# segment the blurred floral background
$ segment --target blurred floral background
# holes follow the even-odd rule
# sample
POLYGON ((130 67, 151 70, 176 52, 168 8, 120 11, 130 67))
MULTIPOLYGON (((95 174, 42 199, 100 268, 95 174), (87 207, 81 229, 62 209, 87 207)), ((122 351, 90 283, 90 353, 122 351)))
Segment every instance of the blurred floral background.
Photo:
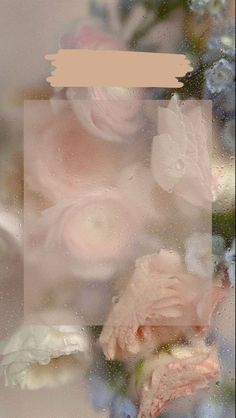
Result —
MULTIPOLYGON (((78 41, 75 30, 85 24, 101 28, 103 35, 93 41, 92 48, 102 48, 105 42, 112 48, 154 52, 184 53, 192 63, 193 71, 185 76, 183 88, 174 90, 155 88, 143 90, 142 98, 150 100, 169 100, 174 96, 182 100, 192 99, 212 101, 212 172, 214 178, 212 216, 212 249, 216 281, 220 281, 226 290, 224 298, 213 316, 211 327, 205 337, 207 344, 216 344, 222 370, 221 376, 208 388, 198 392, 192 397, 178 399, 160 413, 162 417, 205 417, 209 418, 234 417, 234 295, 235 273, 234 206, 235 120, 235 20, 234 1, 227 0, 93 0, 23 1, 2 0, 0 18, 1 52, 0 101, 0 340, 0 357, 3 369, 10 365, 1 356, 4 343, 15 334, 10 351, 20 351, 18 363, 30 360, 21 345, 22 339, 27 342, 27 335, 17 333, 22 322, 24 305, 24 279, 22 257, 23 248, 24 188, 23 138, 24 134, 24 100, 49 100, 53 97, 65 99, 77 98, 75 91, 53 90, 45 81, 50 71, 49 65, 44 58, 44 54, 56 52, 59 47, 70 48, 88 47, 86 39, 78 41)), ((18 385, 9 388, 18 372, 10 370, 6 387, 3 375, 0 385, 0 418, 44 417, 49 418, 106 418, 136 418, 139 410, 134 396, 130 395, 130 376, 138 381, 143 370, 142 361, 135 364, 118 360, 106 360, 97 344, 102 326, 96 326, 96 320, 89 330, 75 330, 73 322, 69 333, 60 345, 53 333, 51 337, 56 350, 62 351, 73 343, 78 348, 70 364, 69 355, 62 364, 62 373, 53 377, 63 384, 50 392, 45 387, 54 387, 50 372, 42 378, 42 385, 38 387, 36 378, 25 383, 26 388, 32 384, 37 391, 20 390, 18 385), (70 379, 79 362, 83 367, 87 379, 76 380, 70 379), (94 348, 92 358, 87 352, 90 345, 94 348)), ((89 317, 97 316, 96 301, 99 296, 94 290, 94 295, 82 288, 79 300, 85 304, 89 317)), ((44 346, 46 354, 42 359, 40 353, 35 353, 36 363, 50 364, 51 357, 44 346)), ((62 285, 62 289, 58 289, 58 296, 64 303, 68 303, 70 291, 62 285)), ((46 329, 34 336, 36 346, 30 348, 35 350, 44 341, 46 329)), ((159 248, 159 243, 148 243, 154 251, 159 248)), ((106 291, 103 286, 100 291, 103 299, 106 291)), ((110 98, 117 98, 116 92, 111 92, 110 98)), ((155 415, 138 415, 144 418, 155 415)), ((48 303, 54 298, 49 294, 48 303)), ((32 155, 33 165, 36 158, 32 155)))

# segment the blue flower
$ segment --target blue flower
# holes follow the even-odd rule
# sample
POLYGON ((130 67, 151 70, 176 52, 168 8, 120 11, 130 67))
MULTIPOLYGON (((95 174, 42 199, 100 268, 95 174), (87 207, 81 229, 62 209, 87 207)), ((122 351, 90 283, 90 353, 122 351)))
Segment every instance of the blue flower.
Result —
POLYGON ((228 0, 210 0, 208 4, 208 11, 210 15, 214 18, 219 19, 224 18, 224 14, 222 12, 226 9, 228 0))
POLYGON ((227 60, 225 59, 221 59, 213 65, 213 67, 207 70, 205 74, 206 74, 206 83, 207 87, 211 93, 219 93, 223 91, 229 87, 234 83, 234 79, 235 75, 234 65, 227 60))
POLYGON ((93 375, 89 380, 89 385, 91 400, 94 408, 98 410, 110 409, 115 394, 114 390, 107 385, 101 377, 93 375))
POLYGON ((215 404, 210 401, 205 401, 200 404, 197 409, 196 414, 195 413, 196 418, 221 418, 225 415, 223 413, 224 409, 224 406, 220 404, 215 404))
POLYGON ((234 239, 232 246, 225 254, 225 261, 228 268, 228 273, 229 279, 232 285, 235 286, 235 241, 234 239))
POLYGON ((227 0, 191 0, 190 3, 190 9, 199 15, 203 15, 207 11, 213 18, 217 18, 218 19, 222 17, 222 12, 225 8, 227 4, 227 0))
POLYGON ((223 237, 219 235, 213 235, 212 240, 212 246, 213 260, 215 264, 216 265, 224 261, 225 249, 225 241, 223 237))
POLYGON ((202 15, 206 12, 210 2, 210 0, 191 0, 190 3, 190 9, 194 12, 200 15, 202 15))
POLYGON ((132 10, 135 5, 135 3, 137 3, 140 1, 138 0, 139 1, 131 0, 119 0, 118 7, 119 8, 123 11, 128 13, 132 10))
POLYGON ((136 418, 137 416, 137 410, 134 404, 127 398, 119 395, 120 396, 115 397, 112 403, 111 408, 110 414, 109 418, 136 418))
MULTIPOLYGON (((214 110, 216 114, 219 118, 226 119, 233 118, 235 114, 235 83, 231 83, 233 84, 227 88, 222 92, 218 94, 216 94, 208 95, 208 98, 213 100, 214 108, 214 110)), ((207 95, 205 95, 206 99, 207 95)))
POLYGON ((209 49, 213 51, 218 50, 219 52, 229 56, 230 57, 234 58, 235 54, 235 28, 234 24, 230 23, 228 23, 226 27, 221 28, 223 27, 217 28, 216 26, 213 30, 212 35, 208 43, 208 45, 209 49))
POLYGON ((224 337, 220 335, 219 334, 218 341, 218 352, 222 368, 221 378, 225 379, 227 380, 232 372, 234 371, 235 367, 235 361, 234 348, 230 342, 224 337))
POLYGON ((235 118, 233 118, 227 121, 226 121, 223 132, 223 143, 225 147, 230 153, 234 154, 235 152, 235 118))
POLYGON ((107 8, 99 3, 97 0, 90 0, 90 12, 92 16, 96 18, 101 19, 101 21, 107 22, 109 16, 108 13, 107 8))

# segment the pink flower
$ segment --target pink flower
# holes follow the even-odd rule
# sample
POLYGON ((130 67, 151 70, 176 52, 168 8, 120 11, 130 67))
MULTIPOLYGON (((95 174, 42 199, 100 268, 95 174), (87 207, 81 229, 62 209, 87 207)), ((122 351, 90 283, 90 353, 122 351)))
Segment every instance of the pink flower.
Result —
POLYGON ((124 43, 114 35, 107 33, 104 29, 102 24, 97 22, 96 23, 89 21, 75 24, 73 29, 64 35, 61 39, 60 46, 64 49, 73 49, 77 48, 81 49, 102 50, 126 50, 124 43))
POLYGON ((141 375, 138 380, 137 385, 137 393, 141 398, 138 418, 157 418, 161 412, 167 408, 171 402, 180 397, 193 395, 198 390, 207 387, 210 381, 218 376, 220 368, 215 347, 206 346, 203 342, 195 342, 190 346, 177 346, 172 348, 170 352, 161 352, 145 361, 142 367, 141 375))
POLYGON ((200 107, 186 103, 184 107, 179 106, 177 101, 174 97, 170 102, 167 108, 160 107, 158 110, 158 136, 153 138, 151 165, 153 175, 157 183, 167 192, 172 193, 178 198, 182 199, 194 206, 210 209, 212 200, 210 163, 208 147, 209 147, 209 130, 200 107))
POLYGON ((143 354, 152 350, 158 346, 162 345, 197 332, 203 332, 208 324, 213 309, 221 297, 212 290, 210 280, 189 274, 185 272, 178 254, 169 252, 162 249, 158 254, 154 254, 142 257, 137 260, 134 272, 123 293, 112 308, 100 336, 100 342, 106 357, 110 359, 121 358, 126 358, 143 354))
POLYGON ((44 211, 40 220, 35 230, 30 234, 28 246, 38 255, 48 261, 51 272, 54 266, 58 267, 60 271, 73 272, 73 275, 83 278, 94 280, 103 280, 111 277, 114 273, 122 261, 123 265, 132 257, 135 250, 135 243, 136 235, 140 230, 140 224, 132 212, 130 207, 123 201, 122 196, 118 192, 107 189, 101 189, 94 192, 81 194, 77 200, 67 201, 56 205, 44 211))
MULTIPOLYGON (((65 94, 66 98, 71 99, 71 104, 76 115, 85 128, 97 136, 106 140, 119 142, 131 139, 138 133, 142 123, 142 119, 140 113, 140 103, 141 95, 140 90, 113 86, 115 87, 94 87, 85 89, 79 88, 70 88, 66 89, 65 94)), ((63 38, 61 44, 62 48, 75 48, 99 50, 125 50, 126 48, 122 41, 116 38, 115 36, 104 31, 103 27, 89 23, 79 25, 63 38)))
POLYGON ((55 113, 53 108, 50 103, 44 101, 42 104, 37 102, 26 106, 25 139, 25 175, 26 183, 36 194, 40 194, 53 203, 62 199, 78 197, 84 191, 88 191, 97 187, 109 185, 113 182, 122 161, 123 151, 114 144, 101 141, 96 138, 91 136, 78 122, 66 101, 61 101, 61 109, 55 113))
POLYGON ((131 199, 135 208, 140 211, 140 213, 145 220, 146 224, 153 223, 157 223, 161 225, 165 224, 168 219, 166 215, 166 206, 168 203, 159 191, 155 181, 152 176, 150 168, 140 163, 136 162, 129 165, 123 169, 118 177, 117 185, 127 197, 127 199, 131 199))

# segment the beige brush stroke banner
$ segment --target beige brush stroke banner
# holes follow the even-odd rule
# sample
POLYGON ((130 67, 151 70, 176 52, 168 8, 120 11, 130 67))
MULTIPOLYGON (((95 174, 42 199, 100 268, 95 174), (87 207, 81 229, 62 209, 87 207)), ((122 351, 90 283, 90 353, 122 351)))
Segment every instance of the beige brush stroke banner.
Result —
POLYGON ((175 78, 182 77, 193 69, 185 55, 179 54, 155 53, 127 51, 103 51, 67 49, 61 49, 55 54, 50 54, 45 56, 46 60, 50 60, 55 69, 47 80, 53 87, 94 87, 99 86, 108 87, 112 86, 123 87, 152 87, 175 88, 181 88, 184 84, 175 78))

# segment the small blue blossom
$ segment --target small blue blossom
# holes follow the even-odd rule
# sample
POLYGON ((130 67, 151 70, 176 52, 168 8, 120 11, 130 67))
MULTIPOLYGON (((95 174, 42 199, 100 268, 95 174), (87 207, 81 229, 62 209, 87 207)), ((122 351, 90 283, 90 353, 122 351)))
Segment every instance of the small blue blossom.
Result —
POLYGON ((225 249, 225 241, 223 237, 219 235, 213 235, 212 240, 212 246, 213 260, 216 265, 221 262, 224 261, 225 249))
POLYGON ((212 51, 218 50, 222 55, 222 53, 229 56, 229 57, 234 58, 235 54, 235 28, 234 24, 230 23, 225 27, 215 28, 214 28, 210 39, 208 43, 208 48, 212 51))
MULTIPOLYGON (((231 83, 233 84, 227 88, 222 92, 218 94, 210 95, 208 95, 208 99, 212 99, 213 100, 214 110, 217 116, 222 119, 229 119, 234 117, 235 113, 235 83, 231 83)), ((205 97, 206 99, 206 94, 205 97)))
POLYGON ((232 85, 234 81, 235 75, 234 65, 227 60, 226 59, 222 59, 215 63, 212 68, 208 69, 205 74, 206 74, 206 83, 207 87, 211 93, 219 93, 223 91, 228 87, 232 85))
POLYGON ((220 19, 225 16, 224 15, 222 12, 226 9, 227 3, 228 0, 210 0, 208 4, 208 11, 211 16, 217 19, 220 19))
POLYGON ((135 5, 135 3, 137 3, 140 1, 132 0, 119 0, 118 7, 124 12, 128 13, 132 10, 135 5))
POLYGON ((225 337, 219 336, 218 341, 218 351, 219 357, 222 367, 222 372, 221 377, 225 379, 228 379, 232 371, 235 370, 235 362, 234 347, 230 343, 225 337))
POLYGON ((234 239, 232 246, 225 254, 225 261, 228 268, 228 273, 229 279, 232 285, 235 286, 235 241, 234 239))
POLYGON ((224 409, 224 406, 221 404, 217 404, 213 403, 210 401, 204 401, 197 407, 196 414, 193 416, 196 416, 196 418, 221 418, 225 415, 223 413, 224 409))
POLYGON ((210 0, 191 0, 190 3, 190 9, 194 12, 200 15, 202 15, 206 12, 210 2, 210 0))
POLYGON ((103 5, 102 5, 96 0, 90 0, 90 12, 93 17, 103 20, 105 23, 108 19, 108 13, 107 8, 103 5))
POLYGON ((92 376, 89 380, 89 385, 91 400, 94 408, 98 410, 110 409, 115 394, 114 390, 107 385, 103 379, 98 376, 92 376))
POLYGON ((216 18, 220 18, 222 17, 222 13, 224 10, 226 6, 227 2, 227 0, 191 0, 190 3, 190 9, 196 13, 201 16, 207 12, 213 17, 216 18))
POLYGON ((235 152, 235 118, 233 118, 227 121, 226 121, 223 132, 223 143, 225 147, 230 153, 234 154, 235 152))
POLYGON ((137 416, 137 410, 135 406, 132 401, 131 401, 127 398, 122 396, 118 396, 114 398, 114 399, 111 406, 111 409, 109 418, 136 418, 137 416))

